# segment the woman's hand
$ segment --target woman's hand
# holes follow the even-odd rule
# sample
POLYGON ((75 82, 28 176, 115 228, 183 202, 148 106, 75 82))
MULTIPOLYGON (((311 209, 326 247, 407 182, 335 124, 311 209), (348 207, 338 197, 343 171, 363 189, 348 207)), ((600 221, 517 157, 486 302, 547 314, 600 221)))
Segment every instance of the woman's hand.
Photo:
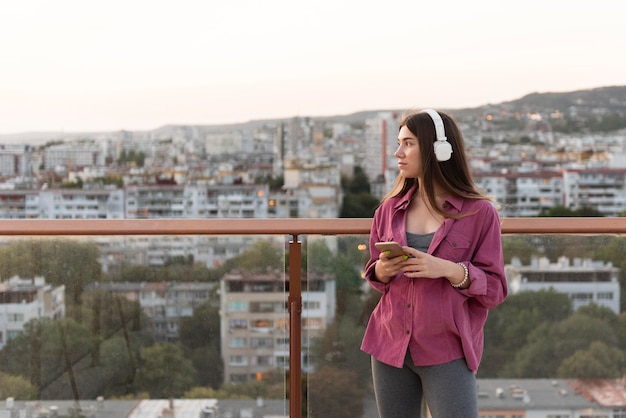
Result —
POLYGON ((402 266, 405 276, 411 278, 427 278, 432 279, 445 278, 449 280, 451 284, 458 284, 464 281, 465 269, 461 266, 454 262, 431 255, 417 250, 410 247, 403 247, 404 251, 412 256, 405 261, 402 266))
POLYGON ((403 270, 409 257, 407 256, 399 256, 391 258, 389 257, 387 252, 384 251, 380 253, 378 261, 376 262, 375 269, 376 277, 380 282, 387 283, 395 276, 403 270))

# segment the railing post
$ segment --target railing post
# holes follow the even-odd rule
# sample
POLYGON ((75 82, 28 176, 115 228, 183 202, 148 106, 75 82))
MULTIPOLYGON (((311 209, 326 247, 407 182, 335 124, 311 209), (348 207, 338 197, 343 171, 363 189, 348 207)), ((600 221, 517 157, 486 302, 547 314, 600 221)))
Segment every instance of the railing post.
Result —
POLYGON ((301 323, 302 305, 301 272, 301 244, 298 240, 298 235, 293 233, 292 240, 289 244, 289 295, 288 300, 290 320, 289 361, 290 391, 289 404, 290 418, 300 418, 302 414, 302 383, 301 360, 301 323))

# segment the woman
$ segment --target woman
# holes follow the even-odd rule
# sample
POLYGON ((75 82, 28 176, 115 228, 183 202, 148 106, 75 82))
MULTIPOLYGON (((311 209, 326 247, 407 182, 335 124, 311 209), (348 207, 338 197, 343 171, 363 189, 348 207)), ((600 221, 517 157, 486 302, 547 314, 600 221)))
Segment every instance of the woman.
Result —
POLYGON ((483 351, 483 329, 489 309, 503 302, 508 292, 504 271, 499 217, 490 199, 477 189, 471 176, 460 130, 449 115, 430 109, 404 116, 400 125, 397 150, 394 155, 398 160, 399 175, 393 188, 383 199, 374 216, 370 237, 370 258, 366 266, 366 277, 370 286, 383 294, 368 322, 361 349, 372 356, 372 374, 380 418, 415 418, 421 416, 422 398, 426 401, 433 418, 478 418, 476 381, 475 376, 483 351), (381 241, 398 241, 407 255, 391 257, 377 249, 374 244, 381 241))

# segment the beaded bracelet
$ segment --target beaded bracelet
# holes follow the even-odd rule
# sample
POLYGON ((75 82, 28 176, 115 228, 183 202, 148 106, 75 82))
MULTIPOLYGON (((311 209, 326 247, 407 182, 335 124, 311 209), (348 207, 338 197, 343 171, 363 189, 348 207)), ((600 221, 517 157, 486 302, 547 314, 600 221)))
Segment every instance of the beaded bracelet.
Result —
POLYGON ((468 282, 469 278, 469 272, 467 266, 463 263, 459 262, 457 264, 463 267, 464 271, 464 277, 462 281, 460 283, 456 284, 455 284, 451 282, 451 286, 455 288, 460 288, 462 287, 468 282))

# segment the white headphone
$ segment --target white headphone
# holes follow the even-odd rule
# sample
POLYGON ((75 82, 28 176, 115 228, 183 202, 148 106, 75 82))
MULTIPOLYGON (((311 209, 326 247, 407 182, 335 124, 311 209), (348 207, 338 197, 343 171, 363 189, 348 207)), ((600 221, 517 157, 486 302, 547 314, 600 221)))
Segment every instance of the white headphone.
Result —
POLYGON ((445 133, 444 124, 442 119, 438 112, 433 109, 425 109, 421 112, 426 113, 430 116, 433 121, 435 127, 436 137, 437 139, 434 144, 434 149, 435 155, 438 161, 448 161, 451 157, 452 152, 453 152, 451 144, 447 140, 445 133))

